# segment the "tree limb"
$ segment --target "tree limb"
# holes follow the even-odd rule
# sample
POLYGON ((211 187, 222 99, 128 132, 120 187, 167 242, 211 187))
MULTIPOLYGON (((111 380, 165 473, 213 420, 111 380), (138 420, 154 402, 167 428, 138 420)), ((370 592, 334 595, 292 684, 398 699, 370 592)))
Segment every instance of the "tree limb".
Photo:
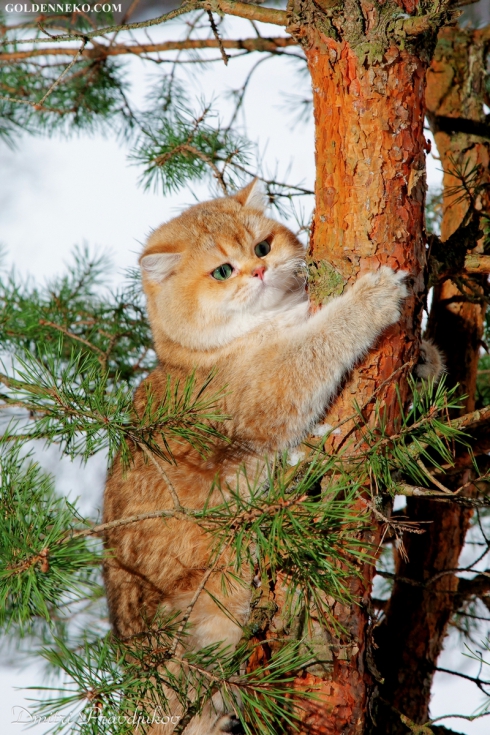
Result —
MULTIPOLYGON (((217 39, 188 39, 181 41, 172 41, 150 44, 115 44, 111 46, 103 44, 98 44, 93 48, 85 49, 81 55, 84 58, 98 59, 113 56, 132 54, 137 55, 177 50, 196 49, 211 49, 220 48, 217 39)), ((291 37, 280 36, 267 38, 263 37, 240 39, 224 39, 220 42, 225 49, 232 49, 251 51, 271 52, 291 46, 297 45, 297 41, 291 37)), ((78 52, 77 48, 51 47, 47 48, 35 48, 25 51, 0 52, 0 62, 10 62, 42 56, 75 56, 78 52)))
POLYGON ((465 273, 474 274, 490 274, 490 255, 483 255, 475 253, 469 253, 465 256, 464 267, 465 273))
MULTIPOLYGON (((473 597, 487 597, 490 593, 490 569, 484 574, 478 574, 470 580, 462 577, 459 578, 458 588, 455 598, 454 610, 456 610, 462 607, 463 603, 473 597)), ((490 598, 488 602, 490 605, 490 598)))
POLYGON ((438 501, 455 503, 464 507, 474 508, 483 507, 490 507, 490 498, 486 497, 480 498, 473 498, 452 494, 448 495, 447 493, 418 486, 414 486, 404 483, 397 487, 396 494, 402 496, 424 498, 438 501))
POLYGON ((78 32, 73 30, 69 33, 63 33, 56 35, 15 39, 15 44, 33 44, 57 42, 67 42, 77 40, 88 40, 111 33, 160 25, 184 14, 197 10, 210 10, 217 13, 233 15, 255 21, 270 23, 282 26, 287 26, 287 13, 284 11, 232 0, 208 0, 204 2, 197 0, 192 0, 184 2, 181 6, 159 16, 148 20, 131 23, 126 23, 100 28, 90 31, 78 32))
POLYGON ((456 133, 462 133, 470 135, 474 135, 485 138, 490 139, 490 123, 465 118, 436 115, 430 118, 436 132, 443 132, 450 135, 456 133))
POLYGON ((482 408, 454 419, 450 422, 452 427, 461 430, 465 430, 478 427, 490 421, 490 406, 482 408))
POLYGON ((288 22, 286 11, 256 5, 242 2, 236 2, 233 0, 209 0, 201 5, 205 8, 215 12, 238 16, 246 19, 286 26, 288 22))

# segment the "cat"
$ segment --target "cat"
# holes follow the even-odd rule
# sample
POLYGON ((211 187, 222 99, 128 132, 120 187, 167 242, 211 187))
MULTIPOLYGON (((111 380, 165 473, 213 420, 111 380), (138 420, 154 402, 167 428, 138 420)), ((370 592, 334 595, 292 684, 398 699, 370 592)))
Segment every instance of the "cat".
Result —
MULTIPOLYGON (((264 456, 298 446, 318 422, 347 372, 365 355, 381 334, 399 319, 401 304, 406 296, 405 273, 382 267, 359 278, 351 288, 311 315, 304 277, 304 247, 289 229, 264 215, 265 199, 256 180, 236 194, 196 205, 152 232, 140 260, 144 290, 159 365, 135 392, 135 407, 140 414, 144 409, 149 386, 156 397, 165 395, 168 374, 182 382, 194 371, 199 386, 212 370, 216 368, 218 384, 228 386, 219 408, 232 417, 222 427, 230 442, 218 444, 205 460, 189 444, 170 443, 177 463, 164 463, 164 473, 138 448, 127 473, 118 458, 105 486, 104 522, 173 506, 175 493, 183 507, 198 509, 223 501, 217 489, 209 493, 216 476, 224 486, 235 479, 238 466, 245 464, 249 477, 261 472, 264 456)), ((116 636, 126 638, 138 633, 161 609, 168 613, 187 609, 209 563, 209 538, 194 522, 174 518, 147 520, 111 530, 104 539, 109 553, 104 572, 111 620, 116 636)), ((196 650, 216 642, 236 646, 249 613, 250 585, 237 586, 224 597, 218 571, 205 584, 211 595, 201 594, 191 612, 185 646, 196 650), (213 597, 232 614, 227 617, 213 597)), ((217 735, 224 732, 239 732, 239 720, 217 698, 185 727, 185 735, 217 735)), ((168 726, 151 732, 170 732, 168 726)))

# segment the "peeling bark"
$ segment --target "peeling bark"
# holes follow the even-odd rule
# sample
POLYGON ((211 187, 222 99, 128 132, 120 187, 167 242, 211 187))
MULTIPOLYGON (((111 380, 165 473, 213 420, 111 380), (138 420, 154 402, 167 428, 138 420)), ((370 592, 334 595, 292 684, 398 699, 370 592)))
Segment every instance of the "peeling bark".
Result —
MULTIPOLYGON (((348 448, 351 440, 357 438, 355 424, 346 420, 354 413, 354 404, 361 405, 365 422, 376 423, 375 401, 379 402, 388 432, 396 430, 399 419, 399 396, 406 405, 410 398, 406 378, 418 355, 420 324, 425 292, 426 241, 424 223, 426 143, 423 132, 425 109, 425 80, 436 29, 445 19, 444 12, 400 22, 400 9, 416 14, 418 0, 387 0, 382 5, 364 0, 345 0, 337 3, 330 0, 289 0, 288 31, 304 46, 312 81, 316 137, 316 203, 309 258, 311 299, 316 305, 324 303, 365 272, 386 265, 407 271, 410 291, 400 322, 385 333, 363 363, 352 373, 330 410, 327 421, 333 425, 342 422, 342 434, 330 435, 330 448, 348 448), (408 22, 413 36, 405 29, 408 22)), ((468 511, 455 508, 460 523, 434 503, 434 527, 410 550, 415 586, 404 589, 398 584, 387 608, 390 623, 379 637, 381 674, 376 668, 373 611, 370 597, 375 567, 366 564, 348 586, 358 605, 332 604, 331 609, 342 633, 328 631, 323 621, 317 621, 307 633, 322 663, 308 668, 296 682, 298 689, 314 689, 320 699, 303 703, 301 732, 305 735, 395 735, 408 732, 408 724, 426 721, 433 666, 446 625, 443 617, 413 619, 406 615, 404 604, 413 610, 436 595, 445 611, 453 599, 454 579, 450 574, 434 581, 426 569, 446 571, 449 558, 443 554, 446 547, 461 548, 468 511), (441 556, 431 537, 434 529, 436 537, 446 539, 441 556), (404 616, 397 638, 391 622, 404 616), (413 677, 422 659, 431 664, 413 677), (407 661, 402 657, 406 645, 413 652, 407 661), (393 654, 396 664, 387 664, 393 654)), ((256 654, 267 657, 267 640, 273 638, 270 631, 281 632, 281 591, 277 587, 269 592, 275 611, 261 634, 265 647, 256 654)), ((381 541, 381 526, 375 517, 362 536, 362 541, 376 551, 381 541)), ((411 497, 414 517, 426 517, 432 504, 411 497)), ((363 509, 369 500, 368 492, 356 502, 363 509)))
MULTIPOLYGON (((410 291, 400 323, 391 328, 352 375, 329 411, 328 422, 334 426, 354 413, 354 402, 363 407, 365 421, 375 422, 374 403, 379 400, 389 430, 395 430, 399 414, 398 389, 403 401, 409 400, 406 378, 417 356, 424 285, 425 246, 424 225, 425 177, 424 100, 426 64, 421 55, 388 43, 375 58, 361 51, 366 36, 359 35, 360 4, 349 2, 345 8, 352 16, 345 20, 346 32, 341 40, 317 31, 303 39, 312 80, 316 133, 316 205, 310 251, 312 278, 310 289, 313 301, 323 303, 360 275, 386 264, 407 271, 410 291)), ((371 647, 370 593, 375 567, 365 564, 361 577, 351 579, 350 590, 360 603, 354 606, 334 605, 333 613, 344 632, 337 636, 324 633, 323 659, 330 662, 323 671, 307 672, 297 687, 315 687, 321 701, 308 704, 301 732, 314 735, 360 735, 367 730, 370 717, 370 700, 377 678, 371 647)), ((374 521, 362 538, 374 550, 380 543, 380 524, 374 521)), ((355 435, 353 422, 343 424, 341 435, 332 436, 332 449, 355 435)), ((362 4, 367 32, 376 27, 376 8, 362 4)), ((365 507, 366 499, 359 498, 359 507, 365 507)))
MULTIPOLYGON (((384 336, 375 354, 355 373, 329 413, 330 423, 334 424, 352 414, 353 398, 362 406, 378 385, 389 379, 393 372, 412 358, 416 349, 424 286, 422 271, 425 261, 423 214, 425 195, 425 140, 423 136, 425 65, 418 57, 393 47, 386 52, 383 62, 366 67, 347 43, 340 43, 328 38, 324 40, 325 48, 311 48, 307 53, 314 94, 317 160, 316 205, 311 246, 311 257, 315 262, 326 260, 343 284, 383 264, 408 271, 411 291, 402 320, 384 336)), ((394 384, 390 384, 384 392, 388 416, 396 417, 394 384)), ((321 300, 326 300, 332 293, 323 292, 321 300)))

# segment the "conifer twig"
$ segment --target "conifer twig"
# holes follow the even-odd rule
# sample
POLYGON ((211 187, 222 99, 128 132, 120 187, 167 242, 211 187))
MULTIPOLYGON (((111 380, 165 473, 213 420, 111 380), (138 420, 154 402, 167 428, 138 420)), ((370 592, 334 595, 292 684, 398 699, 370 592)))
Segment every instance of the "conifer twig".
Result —
POLYGON ((226 53, 213 16, 211 10, 208 10, 207 12, 211 27, 212 30, 219 47, 220 52, 225 66, 228 66, 229 57, 226 53))
POLYGON ((451 496, 453 493, 450 489, 444 486, 428 469, 425 465, 420 457, 416 461, 418 466, 421 468, 424 473, 431 481, 435 485, 443 492, 451 496))
POLYGON ((28 105, 39 111, 44 109, 44 102, 58 86, 71 68, 76 64, 84 50, 88 39, 84 39, 82 44, 69 64, 57 78, 39 101, 35 102, 30 100, 19 99, 8 96, 0 95, 0 100, 28 105))
POLYGON ((193 520, 193 510, 184 509, 180 511, 168 509, 152 511, 136 515, 120 518, 113 521, 103 523, 92 526, 88 528, 67 533, 58 543, 62 543, 70 541, 76 538, 80 538, 98 535, 108 530, 139 522, 150 519, 154 519, 162 517, 175 518, 180 518, 185 517, 186 520, 193 520))
POLYGON ((48 320, 40 319, 39 324, 55 329, 66 335, 66 336, 83 344, 98 354, 98 358, 102 367, 105 367, 106 357, 106 353, 95 345, 82 337, 75 334, 62 326, 48 320))
POLYGON ((82 44, 79 49, 77 53, 73 59, 58 77, 49 88, 45 94, 40 101, 36 104, 36 108, 38 106, 42 108, 46 100, 50 95, 58 86, 69 71, 77 62, 83 52, 88 41, 88 39, 84 39, 82 44))
POLYGON ((174 486, 168 477, 167 473, 164 470, 154 455, 144 444, 140 442, 139 445, 147 457, 150 459, 164 479, 167 485, 174 504, 175 510, 182 512, 184 507, 181 504, 174 486))
POLYGON ((182 634, 188 621, 193 609, 203 590, 207 582, 215 570, 220 560, 224 553, 229 547, 231 543, 231 537, 225 545, 217 555, 212 565, 207 569, 200 582, 190 602, 185 611, 176 633, 169 652, 172 657, 175 654, 182 634))

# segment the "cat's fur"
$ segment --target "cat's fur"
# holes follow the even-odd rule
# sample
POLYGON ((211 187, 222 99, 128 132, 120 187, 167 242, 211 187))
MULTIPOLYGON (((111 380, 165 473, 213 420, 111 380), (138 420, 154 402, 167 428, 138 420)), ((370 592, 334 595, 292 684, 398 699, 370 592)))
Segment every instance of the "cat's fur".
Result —
MULTIPOLYGON (((221 427, 232 442, 219 445, 205 460, 187 444, 172 443, 176 464, 165 464, 164 470, 183 506, 196 509, 222 500, 217 489, 209 496, 213 481, 218 476, 224 489, 227 482, 236 483, 236 468, 245 463, 249 477, 261 471, 264 455, 297 446, 321 417, 344 376, 388 327, 399 319, 401 302, 407 294, 403 273, 383 267, 360 278, 352 287, 311 316, 301 268, 305 249, 288 229, 264 215, 264 200, 254 182, 238 194, 194 206, 152 233, 140 261, 155 347, 160 364, 136 392, 135 405, 140 413, 145 405, 148 385, 157 397, 165 394, 168 374, 182 382, 195 369, 198 386, 217 367, 216 385, 228 387, 220 408, 233 418, 221 427), (236 268, 229 280, 217 281, 210 274, 225 262, 236 268), (259 259, 253 248, 265 239, 272 245, 269 254, 259 259)), ((209 537, 190 521, 157 519, 139 522, 108 532, 105 545, 114 552, 105 565, 105 578, 114 632, 124 638, 140 631, 159 609, 168 612, 186 609, 205 572, 209 557, 209 537)), ((105 495, 104 522, 174 506, 167 484, 155 464, 138 450, 126 475, 117 459, 108 481, 105 495)), ((242 631, 206 593, 202 593, 190 615, 191 630, 185 645, 196 649, 220 641, 236 646, 242 631)), ((241 625, 248 617, 250 593, 248 586, 238 586, 224 597, 218 572, 205 585, 241 625)), ((188 725, 184 735, 207 735, 233 731, 236 721, 224 715, 219 701, 188 725)))

